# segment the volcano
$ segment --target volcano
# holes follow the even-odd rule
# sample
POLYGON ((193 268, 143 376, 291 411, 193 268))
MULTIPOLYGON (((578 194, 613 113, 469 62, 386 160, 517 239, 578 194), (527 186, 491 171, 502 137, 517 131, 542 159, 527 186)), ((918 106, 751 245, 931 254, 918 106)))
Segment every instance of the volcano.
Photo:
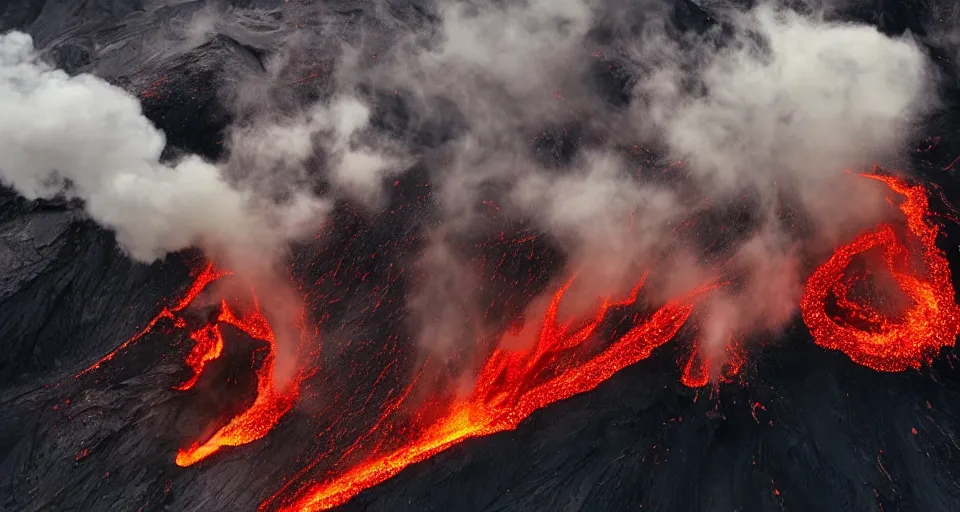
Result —
POLYGON ((0 405, 3 510, 756 510, 950 511, 960 509, 960 370, 957 365, 960 205, 957 9, 937 1, 731 3, 684 0, 477 2, 148 1, 131 3, 24 0, 0 5, 0 105, 37 116, 0 124, 0 197, 0 405))

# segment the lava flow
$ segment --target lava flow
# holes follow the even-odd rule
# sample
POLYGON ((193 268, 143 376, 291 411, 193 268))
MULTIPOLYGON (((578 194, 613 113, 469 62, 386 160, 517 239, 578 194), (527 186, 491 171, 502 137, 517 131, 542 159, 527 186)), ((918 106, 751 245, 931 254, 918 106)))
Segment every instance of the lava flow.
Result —
MULTIPOLYGON (((680 381, 684 385, 691 388, 700 388, 708 385, 711 380, 711 363, 715 360, 703 353, 700 343, 694 343, 691 353, 684 366, 680 381)), ((719 378, 716 382, 728 382, 738 375, 744 362, 743 356, 739 351, 740 344, 728 341, 725 346, 725 358, 721 361, 719 378)))
MULTIPOLYGON (((557 291, 547 309, 536 344, 532 349, 519 351, 496 349, 486 361, 479 373, 472 393, 448 406, 440 419, 406 439, 400 448, 384 453, 375 453, 337 476, 326 481, 307 485, 297 498, 284 504, 283 510, 325 510, 344 503, 363 490, 389 479, 406 467, 429 458, 466 439, 512 429, 538 409, 594 388, 622 369, 650 356, 653 350, 672 339, 691 314, 696 300, 711 287, 696 290, 686 297, 666 304, 597 353, 588 354, 586 345, 606 318, 611 308, 631 306, 635 304, 642 280, 627 300, 620 302, 604 302, 593 318, 565 323, 558 322, 558 310, 569 283, 557 291)), ((269 499, 262 508, 271 508, 269 499)))
MULTIPOLYGON (((219 314, 216 319, 190 332, 194 345, 184 361, 192 371, 192 375, 175 389, 185 391, 193 388, 209 362, 219 357, 223 349, 223 336, 220 325, 230 325, 245 333, 251 338, 268 343, 268 353, 264 360, 255 371, 257 378, 257 395, 252 405, 221 428, 205 442, 195 444, 178 452, 175 462, 182 467, 196 463, 214 453, 224 446, 237 446, 252 442, 265 436, 292 407, 298 395, 300 378, 295 378, 283 389, 277 389, 274 380, 274 365, 276 353, 276 342, 273 332, 254 295, 252 310, 239 314, 232 309, 225 300, 221 301, 219 314)), ((138 333, 124 342, 114 350, 77 375, 79 377, 99 368, 152 330, 161 319, 170 319, 177 328, 187 328, 187 321, 180 315, 212 283, 232 273, 217 269, 211 262, 200 272, 187 292, 173 307, 165 308, 138 333)))
MULTIPOLYGON (((186 309, 209 284, 231 273, 217 268, 210 262, 197 276, 185 295, 171 308, 166 307, 156 316, 139 332, 125 341, 112 351, 75 376, 78 377, 97 370, 105 363, 112 360, 120 353, 151 331, 161 319, 172 319, 179 327, 186 326, 182 319, 177 318, 176 314, 186 309)), ((190 364, 193 369, 202 368, 202 364, 190 364)))
MULTIPOLYGON (((606 301, 590 316, 562 322, 558 310, 575 277, 559 288, 547 305, 534 346, 520 351, 498 346, 482 363, 471 391, 451 398, 412 392, 419 382, 416 378, 392 401, 384 406, 374 427, 350 443, 322 480, 301 480, 331 453, 324 453, 285 484, 278 493, 261 504, 261 510, 324 510, 341 505, 363 491, 469 438, 514 429, 536 410, 594 388, 617 372, 644 359, 673 338, 689 318, 700 299, 719 284, 703 286, 647 315, 633 314, 631 324, 605 344, 595 342, 608 334, 613 310, 636 310, 643 278, 624 301, 606 301)), ((910 186, 896 178, 868 175, 904 198, 898 205, 905 219, 903 230, 884 223, 841 247, 808 279, 799 309, 817 345, 844 352, 855 362, 881 371, 900 371, 927 363, 942 347, 953 345, 960 330, 960 309, 955 302, 949 265, 936 243, 940 231, 930 220, 929 203, 924 186, 910 186), (868 298, 858 293, 859 285, 883 283, 878 275, 852 275, 853 264, 877 253, 905 301, 895 314, 868 290, 868 298)), ((267 344, 270 352, 256 369, 257 393, 254 403, 207 439, 177 452, 176 464, 187 467, 217 452, 221 447, 243 445, 265 436, 297 401, 303 375, 296 376, 288 386, 278 390, 274 377, 277 340, 255 297, 252 308, 235 308, 222 301, 218 317, 189 334, 195 343, 185 362, 194 372, 178 389, 192 389, 208 363, 223 352, 223 325, 230 325, 267 344)), ((210 265, 200 274, 184 298, 173 307, 162 311, 145 329, 80 374, 96 369, 151 330, 161 318, 171 319, 177 328, 187 328, 186 319, 178 315, 210 284, 226 274, 210 265)), ((711 359, 695 345, 683 369, 682 384, 699 388, 711 382, 711 359)), ((722 381, 737 375, 743 363, 739 343, 728 343, 725 360, 716 368, 722 381)))
MULTIPOLYGON (((293 499, 283 501, 282 510, 324 510, 343 504, 363 490, 391 478, 407 466, 424 460, 466 439, 512 429, 539 408, 592 389, 618 371, 649 356, 653 350, 671 339, 690 316, 697 294, 667 304, 597 354, 569 365, 569 356, 591 337, 607 314, 607 303, 578 329, 557 321, 557 310, 569 283, 557 292, 547 310, 536 346, 531 350, 514 352, 498 349, 489 357, 479 374, 473 392, 467 398, 456 401, 438 421, 403 440, 399 449, 374 454, 329 479, 303 486, 293 499)), ((879 370, 896 371, 918 366, 932 357, 940 347, 953 344, 960 329, 960 310, 954 301, 949 268, 945 258, 935 244, 939 230, 928 221, 929 207, 925 189, 891 178, 870 175, 906 198, 900 206, 910 235, 922 246, 920 257, 928 272, 922 276, 910 270, 913 257, 906 244, 898 240, 891 225, 884 224, 841 248, 809 278, 801 305, 802 314, 819 346, 845 351, 854 361, 879 370), (843 274, 855 256, 877 246, 883 249, 884 261, 899 286, 913 302, 898 322, 871 305, 855 303, 846 291, 843 274), (832 292, 855 319, 868 320, 870 330, 841 323, 827 315, 828 297, 832 292)), ((702 357, 696 346, 684 368, 683 383, 694 388, 708 384, 710 360, 702 357)), ((722 377, 736 376, 743 362, 735 344, 729 345, 722 377)), ((272 508, 272 497, 261 508, 272 508)), ((635 302, 637 289, 629 300, 622 304, 635 302)))
POLYGON ((174 388, 179 391, 186 391, 194 387, 208 362, 220 357, 224 344, 222 334, 218 324, 212 324, 191 332, 190 337, 195 343, 193 348, 186 358, 185 364, 193 370, 192 376, 186 381, 180 385, 174 388))
POLYGON ((904 199, 899 207, 906 220, 906 241, 900 240, 892 225, 884 224, 841 247, 808 279, 801 305, 802 316, 817 344, 824 348, 843 351, 855 362, 879 371, 895 372, 919 367, 933 358, 942 347, 953 346, 960 331, 960 309, 955 302, 949 265, 943 253, 936 244, 940 229, 929 221, 929 204, 926 190, 921 185, 909 186, 898 178, 870 175, 866 177, 881 181, 904 199), (865 280, 849 278, 848 271, 857 256, 866 256, 872 250, 879 250, 883 262, 901 291, 910 303, 902 313, 894 317, 874 303, 851 298, 853 286, 865 280), (842 311, 842 318, 838 319, 827 313, 832 299, 842 311), (909 242, 919 247, 919 255, 911 253, 909 242), (917 255, 923 264, 923 271, 916 271, 917 255))
POLYGON ((253 338, 269 343, 270 350, 266 358, 256 372, 258 380, 257 395, 252 406, 234 418, 205 442, 195 444, 178 452, 175 463, 180 466, 189 466, 211 455, 224 446, 239 446, 259 439, 266 435, 293 406, 299 394, 299 378, 295 378, 283 389, 276 389, 274 378, 274 368, 276 349, 276 341, 272 331, 257 302, 252 312, 244 316, 236 316, 224 301, 221 306, 221 313, 218 318, 218 322, 234 326, 253 338))

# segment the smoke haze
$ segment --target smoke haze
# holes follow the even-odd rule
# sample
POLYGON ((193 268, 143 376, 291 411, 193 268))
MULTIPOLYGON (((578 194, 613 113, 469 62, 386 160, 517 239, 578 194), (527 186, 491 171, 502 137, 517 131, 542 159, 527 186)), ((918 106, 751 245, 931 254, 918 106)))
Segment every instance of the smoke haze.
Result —
MULTIPOLYGON (((135 259, 146 262, 194 246, 280 295, 291 296, 277 271, 291 242, 313 234, 338 197, 375 209, 383 203, 384 181, 421 162, 429 167, 441 214, 418 264, 430 269, 412 289, 406 305, 420 345, 442 355, 477 342, 483 321, 471 262, 450 246, 487 229, 481 210, 483 202, 495 202, 506 220, 530 223, 562 251, 566 268, 558 280, 577 275, 561 314, 572 319, 596 307, 599 298, 621 298, 650 270, 649 296, 664 302, 736 268, 738 285, 714 294, 700 314, 700 346, 717 356, 730 340, 780 328, 794 317, 805 269, 813 258, 889 213, 880 188, 844 172, 895 158, 911 135, 912 123, 930 107, 933 78, 923 51, 911 37, 889 38, 871 27, 831 22, 764 4, 748 12, 732 12, 716 26, 698 31, 676 29, 663 5, 649 0, 629 8, 619 0, 535 0, 506 4, 441 0, 435 5, 440 26, 422 27, 387 45, 372 35, 345 44, 326 98, 299 108, 280 110, 274 95, 280 68, 299 65, 296 56, 313 44, 306 35, 291 39, 267 63, 267 75, 233 86, 234 107, 249 114, 229 130, 228 153, 223 162, 207 162, 195 155, 162 164, 164 137, 143 115, 136 97, 89 74, 71 77, 40 62, 27 35, 12 33, 0 37, 0 179, 28 198, 64 196, 81 199, 91 218, 117 234, 118 243, 135 259), (722 262, 703 257, 702 241, 716 233, 681 236, 676 228, 685 221, 745 200, 750 220, 724 237, 722 262), (372 91, 402 97, 412 133, 437 125, 444 135, 426 144, 370 123, 379 106, 372 91), (577 150, 550 156, 532 140, 567 130, 577 150), (598 68, 626 76, 614 97, 596 82, 598 68), (635 155, 649 147, 659 158, 638 163, 635 155)), ((214 14, 205 10, 188 32, 191 41, 209 37, 219 29, 214 14)), ((284 299, 275 315, 288 317, 297 300, 284 299)), ((547 301, 533 300, 525 317, 536 318, 547 301)), ((519 338, 531 338, 538 326, 528 324, 519 338)))
MULTIPOLYGON (((570 1, 561 6, 536 1, 502 7, 446 2, 439 7, 445 21, 439 35, 426 50, 404 46, 388 57, 377 79, 410 93, 414 103, 442 97, 453 102, 466 120, 465 133, 447 145, 452 163, 437 175, 449 230, 466 234, 479 227, 476 208, 484 199, 496 201, 510 217, 531 221, 559 244, 566 256, 567 272, 579 276, 563 306, 571 319, 596 308, 598 297, 623 297, 646 269, 655 268, 648 292, 665 301, 717 277, 722 268, 701 258, 702 248, 674 233, 676 224, 707 211, 702 201, 724 206, 748 196, 751 219, 738 235, 726 238, 728 264, 743 276, 735 288, 715 293, 702 312, 701 346, 717 355, 728 340, 778 329, 794 317, 810 257, 837 245, 890 213, 879 188, 845 172, 896 158, 911 135, 912 124, 932 105, 932 76, 922 48, 909 36, 892 39, 867 26, 829 22, 764 5, 746 13, 732 12, 721 27, 697 33, 670 30, 667 13, 651 4, 642 31, 624 22, 611 24, 620 48, 602 44, 589 37, 592 23, 621 7, 615 2, 570 1), (665 148, 663 156, 683 162, 683 178, 672 183, 640 178, 625 149, 633 145, 665 148), (557 123, 579 129, 580 151, 570 158, 545 165, 529 138, 557 123), (590 54, 632 72, 629 106, 621 106, 602 96, 591 79, 590 54)), ((469 285, 421 289, 442 295, 426 300, 417 296, 412 304, 451 303, 447 290, 469 289, 469 285)), ((534 301, 529 317, 539 318, 546 301, 534 301)), ((528 340, 534 340, 537 326, 528 324, 528 340)), ((436 114, 429 105, 419 106, 426 115, 436 114)), ((460 316, 476 308, 458 308, 460 316)))

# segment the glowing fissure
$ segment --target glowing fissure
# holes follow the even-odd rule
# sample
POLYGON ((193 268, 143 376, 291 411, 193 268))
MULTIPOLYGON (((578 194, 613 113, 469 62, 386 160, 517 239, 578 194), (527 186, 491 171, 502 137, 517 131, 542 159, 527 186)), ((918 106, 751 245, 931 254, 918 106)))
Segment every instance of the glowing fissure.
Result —
POLYGON ((125 341, 112 351, 75 376, 78 377, 93 372, 122 352, 152 330, 161 319, 170 319, 176 321, 176 314, 186 309, 209 284, 227 275, 231 275, 231 272, 218 269, 210 262, 197 276, 191 286, 182 298, 174 306, 169 308, 165 307, 139 332, 125 341))

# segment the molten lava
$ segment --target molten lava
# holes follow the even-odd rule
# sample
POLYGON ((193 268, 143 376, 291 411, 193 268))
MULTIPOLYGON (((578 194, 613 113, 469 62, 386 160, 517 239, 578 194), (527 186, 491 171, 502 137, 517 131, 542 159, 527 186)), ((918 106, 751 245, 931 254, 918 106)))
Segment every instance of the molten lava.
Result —
MULTIPOLYGON (((175 462, 181 466, 187 466, 195 463, 218 451, 222 446, 239 446, 264 437, 292 407, 298 396, 300 379, 296 378, 283 389, 277 389, 274 382, 274 365, 276 350, 275 337, 254 296, 253 310, 242 314, 235 313, 224 299, 220 304, 220 313, 215 320, 192 331, 189 336, 194 343, 184 362, 192 371, 192 375, 175 389, 185 391, 193 388, 202 374, 207 364, 221 355, 223 348, 223 337, 220 325, 230 325, 245 333, 252 338, 268 343, 268 354, 260 366, 254 370, 258 380, 256 397, 252 405, 229 422, 203 443, 197 443, 178 452, 175 462)), ((164 309, 148 323, 145 328, 89 367, 78 374, 77 377, 96 370, 153 329, 161 319, 171 319, 177 328, 185 328, 188 322, 178 314, 187 308, 210 284, 232 273, 220 270, 210 263, 200 272, 187 292, 173 307, 164 309)))
POLYGON ((215 268, 213 264, 209 263, 197 276, 185 295, 171 308, 166 307, 156 316, 139 332, 125 341, 115 349, 75 376, 79 377, 96 370, 105 363, 112 360, 120 353, 151 331, 162 318, 176 320, 176 314, 186 309, 209 284, 232 273, 215 268))
MULTIPOLYGON (((453 397, 413 392, 423 370, 396 397, 383 406, 376 424, 348 446, 321 480, 302 480, 332 452, 326 452, 300 471, 273 496, 263 503, 260 509, 323 510, 343 504, 364 490, 387 480, 409 466, 429 458, 469 438, 514 429, 536 410, 594 388, 617 372, 650 356, 654 350, 671 340, 690 317, 697 302, 716 285, 707 285, 668 303, 648 315, 633 314, 631 324, 610 335, 612 311, 636 309, 643 278, 624 301, 604 301, 593 315, 561 322, 559 310, 573 278, 558 289, 547 306, 534 345, 521 351, 499 346, 482 363, 471 391, 453 397), (597 342, 611 336, 610 343, 597 342)), ((960 331, 960 310, 955 302, 949 266, 942 251, 935 245, 940 231, 931 221, 926 190, 891 177, 867 176, 884 183, 904 200, 897 205, 906 220, 900 234, 893 224, 882 224, 840 248, 809 277, 800 306, 802 316, 818 346, 845 352, 854 362, 882 371, 900 371, 927 363, 942 347, 952 345, 960 331), (876 254, 905 300, 896 313, 870 293, 859 293, 864 286, 883 282, 874 273, 852 273, 856 262, 876 254)), ((223 326, 229 325, 268 345, 268 354, 255 369, 258 394, 250 407, 230 420, 207 439, 179 451, 175 463, 186 467, 214 454, 223 446, 237 446, 263 438, 296 403, 304 375, 297 375, 288 386, 278 389, 275 382, 276 338, 255 297, 252 308, 235 307, 222 300, 217 318, 189 333, 194 344, 184 361, 193 374, 176 389, 191 390, 209 363, 222 355, 224 345, 223 326)), ((143 330, 77 376, 94 371, 151 330, 161 318, 171 319, 177 328, 186 328, 187 320, 179 315, 209 284, 228 274, 209 264, 175 307, 163 309, 143 330)), ((696 343, 682 371, 681 382, 690 387, 703 387, 711 381, 711 359, 696 343)), ((723 364, 714 367, 721 381, 737 376, 744 362, 739 343, 728 343, 723 364)))
POLYGON ((265 436, 292 407, 298 397, 300 379, 296 378, 284 389, 276 389, 274 378, 274 368, 276 349, 276 341, 270 326, 260 310, 259 304, 255 303, 254 311, 244 316, 238 316, 223 303, 218 322, 234 326, 254 338, 268 343, 270 349, 266 358, 256 372, 258 380, 257 395, 251 407, 235 417, 205 442, 195 444, 178 452, 175 463, 180 466, 189 466, 211 455, 224 446, 237 446, 249 443, 265 436))
POLYGON ((512 429, 538 409, 594 388, 622 369, 650 356, 653 350, 672 339, 691 314, 695 302, 708 288, 700 289, 679 300, 668 303, 595 354, 588 354, 585 343, 594 335, 611 308, 634 305, 642 280, 627 300, 620 302, 605 301, 593 317, 577 322, 559 323, 558 310, 569 283, 557 291, 547 309, 536 345, 529 350, 515 351, 500 349, 494 351, 480 370, 472 394, 455 400, 440 419, 407 439, 400 448, 384 453, 376 453, 333 478, 306 486, 297 498, 283 505, 282 510, 325 510, 344 503, 365 489, 385 481, 411 465, 429 458, 466 439, 512 429))
MULTIPOLYGON (((671 339, 690 316, 696 295, 666 305, 594 356, 558 368, 591 337, 605 317, 611 304, 604 303, 593 318, 581 322, 578 329, 558 322, 558 308, 569 283, 555 294, 545 314, 537 344, 530 350, 515 352, 499 349, 493 352, 480 372, 472 394, 455 402, 440 419, 403 442, 399 449, 374 454, 329 479, 302 487, 295 499, 283 501, 283 510, 324 510, 343 504, 363 490, 394 476, 404 468, 428 458, 468 438, 512 429, 537 409, 595 387, 621 369, 649 356, 653 350, 671 339)), ((840 249, 810 277, 801 305, 802 315, 819 345, 844 351, 856 362, 891 372, 919 366, 941 347, 953 344, 960 329, 960 311, 955 303, 947 261, 936 246, 937 228, 929 223, 926 190, 921 186, 910 187, 897 179, 874 176, 906 199, 899 207, 905 216, 908 232, 921 245, 920 258, 927 270, 925 277, 912 271, 911 251, 896 237, 892 227, 884 224, 840 249), (844 286, 844 272, 854 257, 874 247, 883 247, 884 261, 900 287, 913 303, 897 322, 873 306, 855 302, 844 286), (832 293, 852 317, 872 323, 871 329, 841 323, 827 315, 827 298, 832 293)), ((710 361, 696 348, 684 368, 682 382, 690 387, 699 387, 708 384, 710 361)), ((721 376, 728 378, 737 375, 744 361, 735 344, 730 344, 721 376)), ((629 300, 619 305, 629 304, 636 300, 637 289, 629 300)), ((262 508, 270 508, 272 499, 264 503, 262 508)))
POLYGON ((218 325, 212 324, 190 333, 190 337, 195 343, 193 348, 186 358, 185 364, 192 369, 193 373, 189 379, 180 385, 174 388, 180 391, 186 391, 194 387, 208 362, 218 358, 221 354, 223 349, 223 337, 218 325))
POLYGON ((681 377, 681 383, 688 387, 697 388, 706 386, 709 382, 709 370, 710 360, 703 355, 698 347, 695 345, 684 367, 681 377))
POLYGON ((869 178, 881 181, 904 199, 898 206, 906 218, 905 240, 900 239, 891 224, 884 224, 841 247, 809 278, 801 304, 802 315, 816 343, 824 348, 843 351, 854 361, 875 370, 893 372, 919 367, 933 358, 942 347, 953 346, 960 331, 960 309, 955 302, 949 265, 943 253, 936 245, 939 229, 929 221, 929 206, 926 190, 920 185, 910 186, 896 178, 870 175, 869 178), (883 262, 898 287, 910 303, 902 313, 894 317, 881 309, 876 300, 856 300, 851 289, 864 278, 850 278, 848 271, 855 259, 878 249, 883 262), (841 318, 828 314, 828 306, 832 300, 842 312, 841 318))
MULTIPOLYGON (((680 380, 683 385, 692 388, 700 388, 709 384, 712 359, 704 353, 699 343, 694 343, 693 349, 684 366, 680 380)), ((725 345, 725 352, 717 382, 728 382, 738 375, 741 368, 744 363, 744 358, 739 349, 740 344, 728 340, 725 345)))

